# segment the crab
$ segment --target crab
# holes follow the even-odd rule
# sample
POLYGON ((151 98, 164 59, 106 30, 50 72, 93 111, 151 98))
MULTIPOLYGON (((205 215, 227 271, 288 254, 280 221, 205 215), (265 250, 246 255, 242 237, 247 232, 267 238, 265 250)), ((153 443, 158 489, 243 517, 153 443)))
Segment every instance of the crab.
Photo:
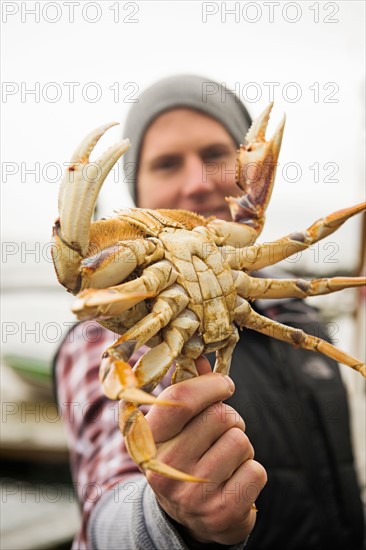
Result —
POLYGON ((365 209, 365 203, 335 212, 317 221, 304 231, 295 232, 270 243, 256 244, 264 224, 266 208, 272 192, 285 122, 284 117, 268 142, 265 136, 272 105, 271 103, 252 125, 238 151, 237 183, 242 192, 240 196, 227 198, 232 217, 230 222, 181 210, 155 210, 132 208, 118 211, 113 218, 91 222, 99 190, 112 167, 131 144, 126 139, 108 149, 96 162, 90 162, 89 157, 94 147, 104 133, 117 123, 106 124, 91 132, 77 148, 62 181, 59 194, 59 216, 53 228, 53 259, 58 281, 77 297, 71 309, 79 320, 94 319, 121 337, 105 351, 100 369, 100 380, 107 398, 120 401, 119 423, 130 455, 143 472, 149 470, 178 480, 203 481, 157 460, 155 444, 147 422, 138 406, 145 404, 184 406, 184 403, 165 402, 150 394, 175 361, 172 384, 197 376, 195 361, 202 353, 216 351, 214 372, 228 374, 232 355, 239 337, 238 328, 250 328, 298 347, 319 352, 351 367, 366 377, 366 369, 364 364, 325 341, 262 316, 251 307, 250 302, 259 298, 304 297, 325 294, 365 284, 365 278, 323 278, 307 281, 300 279, 279 280, 253 277, 250 273, 273 264, 307 248, 335 231, 349 218, 365 209), (145 344, 150 348, 131 369, 128 363, 133 353, 145 344))

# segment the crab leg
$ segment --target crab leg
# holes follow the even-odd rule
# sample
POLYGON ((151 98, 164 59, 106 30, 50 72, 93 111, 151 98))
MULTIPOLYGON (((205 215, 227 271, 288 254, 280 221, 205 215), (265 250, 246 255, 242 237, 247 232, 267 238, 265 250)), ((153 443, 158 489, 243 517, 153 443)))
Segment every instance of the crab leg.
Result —
POLYGON ((304 250, 320 240, 328 236, 338 229, 342 224, 350 218, 366 209, 366 203, 361 203, 355 206, 335 212, 325 217, 318 220, 303 232, 297 232, 271 242, 247 247, 239 247, 225 246, 221 247, 221 251, 229 265, 234 269, 242 269, 246 271, 258 270, 262 268, 279 262, 289 257, 294 254, 304 250))
MULTIPOLYGON (((176 359, 177 366, 172 378, 172 384, 197 376, 198 375, 194 360, 203 352, 204 347, 201 336, 194 335, 184 346, 180 356, 176 359)), ((239 338, 238 330, 233 324, 233 334, 226 339, 225 345, 216 351, 216 360, 213 371, 228 375, 230 368, 232 355, 239 338)))
POLYGON ((199 325, 195 315, 191 311, 186 311, 175 318, 164 332, 164 342, 144 355, 138 362, 133 371, 126 361, 136 347, 136 341, 124 342, 118 346, 118 354, 123 359, 116 359, 108 353, 113 350, 114 346, 107 351, 100 372, 100 378, 106 395, 112 399, 124 399, 130 402, 120 402, 119 424, 125 439, 127 449, 132 459, 145 471, 150 470, 170 478, 182 481, 205 482, 206 480, 189 475, 159 461, 155 458, 157 453, 155 444, 148 424, 144 416, 137 407, 137 403, 184 406, 184 403, 164 401, 158 399, 140 390, 137 386, 146 385, 155 386, 161 379, 179 353, 187 340, 192 337, 199 325))
POLYGON ((198 376, 198 374, 194 359, 196 359, 203 353, 204 345, 201 336, 195 334, 184 345, 180 355, 176 358, 176 368, 172 376, 172 384, 173 384, 198 376))
POLYGON ((131 367, 127 362, 133 352, 135 346, 135 342, 125 342, 124 345, 119 347, 119 352, 120 360, 108 354, 108 350, 104 353, 99 372, 99 378, 106 396, 110 399, 115 400, 119 400, 123 399, 128 401, 132 401, 138 404, 154 404, 174 406, 184 406, 184 403, 175 401, 167 401, 161 400, 138 388, 139 383, 131 367))
POLYGON ((282 341, 307 350, 319 352, 333 359, 350 367, 359 372, 366 378, 366 367, 362 362, 340 350, 331 344, 317 337, 309 335, 304 332, 300 329, 296 329, 271 320, 261 315, 254 311, 246 300, 238 298, 238 306, 235 310, 235 320, 241 326, 255 330, 261 333, 282 341))
POLYGON ((189 304, 189 298, 180 285, 172 285, 171 287, 160 293, 153 305, 150 313, 120 337, 107 351, 112 355, 118 357, 120 344, 133 341, 135 342, 135 349, 130 353, 138 349, 153 337, 184 309, 189 304))
MULTIPOLYGON (((111 346, 105 352, 100 371, 100 378, 106 395, 113 399, 121 398, 138 403, 151 403, 156 401, 149 394, 137 389, 147 383, 148 378, 160 381, 165 372, 166 361, 164 355, 161 360, 150 363, 146 359, 138 369, 139 361, 134 368, 135 374, 132 374, 132 369, 127 363, 133 353, 153 337, 185 308, 189 301, 188 297, 179 285, 174 285, 161 293, 152 308, 151 313, 147 315, 126 332, 111 346), (147 369, 151 369, 150 374, 147 369)), ((152 351, 158 349, 154 347, 152 351)))
MULTIPOLYGON (((185 342, 191 338, 199 326, 199 322, 193 312, 186 310, 173 319, 163 333, 163 342, 147 352, 141 357, 132 370, 127 362, 135 350, 142 346, 141 341, 131 340, 121 341, 124 336, 107 350, 101 366, 100 377, 105 394, 112 399, 123 399, 140 403, 154 404, 157 399, 137 388, 144 387, 150 393, 166 373, 173 362, 180 354, 185 342)), ((172 404, 166 403, 158 402, 162 404, 172 404)))
POLYGON ((168 260, 162 260, 144 269, 142 275, 138 278, 119 285, 110 287, 106 289, 88 289, 81 292, 77 297, 72 307, 72 311, 76 314, 79 320, 95 318, 104 319, 108 319, 117 316, 137 303, 147 298, 155 297, 166 288, 171 286, 176 280, 179 274, 168 260))
POLYGON ((280 279, 258 278, 251 277, 246 273, 238 271, 233 271, 234 276, 236 276, 235 285, 240 296, 247 299, 264 298, 288 298, 292 297, 303 298, 310 296, 322 295, 327 294, 348 288, 366 285, 366 277, 341 277, 314 279, 310 281, 306 281, 302 279, 280 279))
MULTIPOLYGON (((95 255, 89 256, 81 262, 80 274, 82 279, 81 290, 88 288, 105 288, 109 286, 115 285, 126 279, 137 267, 141 267, 155 262, 161 260, 164 256, 164 252, 160 242, 148 238, 146 239, 138 238, 120 241, 114 245, 105 247, 106 242, 103 241, 96 246, 100 249, 95 255)), ((93 225, 94 232, 98 222, 93 225)))
POLYGON ((160 381, 174 361, 180 354, 185 342, 191 338, 198 328, 200 324, 195 314, 189 310, 185 310, 169 323, 168 327, 163 332, 163 342, 145 353, 138 361, 133 370, 140 387, 144 387, 150 393, 160 381))
POLYGON ((134 403, 130 403, 120 402, 119 417, 119 423, 122 434, 124 435, 127 449, 131 457, 140 467, 145 472, 149 470, 164 476, 181 481, 200 482, 207 482, 207 480, 189 475, 161 462, 156 459, 157 449, 148 423, 144 416, 134 403))
POLYGON ((239 334, 237 328, 233 325, 234 330, 233 334, 229 337, 227 342, 225 346, 216 351, 216 361, 214 367, 214 372, 219 372, 219 373, 228 375, 230 370, 232 355, 236 345, 239 340, 239 334))

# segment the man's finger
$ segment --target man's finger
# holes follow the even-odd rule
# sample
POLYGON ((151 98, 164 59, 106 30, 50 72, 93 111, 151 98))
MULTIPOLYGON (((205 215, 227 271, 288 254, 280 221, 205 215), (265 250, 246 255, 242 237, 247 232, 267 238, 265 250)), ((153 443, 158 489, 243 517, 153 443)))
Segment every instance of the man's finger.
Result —
MULTIPOLYGON (((221 503, 227 503, 226 510, 234 521, 234 523, 227 522, 227 518, 224 513, 216 516, 216 527, 218 534, 216 539, 219 544, 231 545, 237 543, 241 538, 244 539, 253 528, 256 520, 257 515, 253 507, 256 500, 264 486, 267 480, 266 470, 259 463, 252 459, 248 459, 238 468, 226 483, 221 486, 221 493, 219 497, 221 503)), ((207 487, 205 498, 207 501, 211 498, 217 498, 217 494, 211 496, 207 487)))
POLYGON ((238 492, 237 496, 241 498, 238 501, 238 505, 242 507, 245 506, 248 510, 252 510, 252 506, 257 499, 261 491, 267 482, 267 475, 266 471, 262 465, 251 458, 245 460, 242 464, 229 480, 223 485, 221 489, 223 497, 235 488, 238 492))
POLYGON ((228 429, 201 458, 196 468, 195 472, 199 472, 199 476, 204 477, 219 486, 229 480, 234 474, 234 473, 245 461, 253 459, 254 455, 254 450, 246 434, 239 428, 235 428, 228 429))
POLYGON ((153 405, 146 417, 149 423, 156 443, 161 443, 170 439, 177 435, 191 419, 196 416, 213 403, 227 399, 231 396, 235 388, 234 384, 230 378, 220 374, 210 373, 167 387, 159 396, 159 400, 183 402, 185 406, 165 406, 153 405))
MULTIPOLYGON (((202 457, 207 455, 208 450, 220 440, 220 449, 207 460, 207 472, 209 468, 210 459, 213 464, 213 468, 222 469, 222 462, 227 459, 224 455, 228 447, 231 455, 233 450, 237 456, 240 454, 241 458, 237 463, 234 470, 244 461, 244 452, 241 440, 238 444, 231 440, 231 445, 222 443, 221 439, 227 431, 236 428, 243 434, 245 428, 245 424, 243 420, 237 412, 229 406, 220 402, 216 402, 190 421, 185 427, 183 432, 181 432, 175 437, 166 442, 160 450, 162 450, 161 460, 164 462, 173 463, 179 469, 186 469, 188 464, 196 465, 202 457)), ((226 477, 222 477, 220 482, 225 481, 226 477)), ((230 436, 224 440, 230 441, 230 436)))

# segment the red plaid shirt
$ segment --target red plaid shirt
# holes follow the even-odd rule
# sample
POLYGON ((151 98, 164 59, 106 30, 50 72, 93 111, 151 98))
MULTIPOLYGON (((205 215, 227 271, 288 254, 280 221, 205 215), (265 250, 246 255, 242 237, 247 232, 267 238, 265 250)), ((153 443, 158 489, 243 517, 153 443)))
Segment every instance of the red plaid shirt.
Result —
MULTIPOLYGON (((118 405, 104 396, 98 376, 99 367, 102 355, 106 348, 116 340, 116 335, 102 327, 94 321, 80 323, 69 332, 60 349, 56 361, 56 381, 58 400, 63 416, 70 455, 71 467, 74 484, 80 502, 82 517, 81 529, 74 541, 73 549, 88 549, 86 529, 88 520, 93 508, 102 495, 113 486, 141 472, 128 455, 118 424, 118 405)), ((132 365, 145 350, 143 348, 130 359, 132 365)), ((159 393, 166 384, 163 383, 157 387, 154 393, 159 393)))

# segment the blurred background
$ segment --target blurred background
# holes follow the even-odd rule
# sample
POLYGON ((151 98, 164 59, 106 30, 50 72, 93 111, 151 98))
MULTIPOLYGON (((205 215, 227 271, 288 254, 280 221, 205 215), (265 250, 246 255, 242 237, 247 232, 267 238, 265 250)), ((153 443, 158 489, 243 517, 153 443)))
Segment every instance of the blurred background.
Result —
MULTIPOLYGON (((331 212, 365 200, 364 111, 365 81, 365 3, 356 1, 318 2, 119 2, 14 2, 1 2, 2 75, 1 119, 2 123, 2 201, 1 220, 2 242, 1 282, 2 336, 1 373, 2 401, 1 450, 2 480, 1 547, 5 549, 68 548, 79 521, 70 473, 62 424, 52 394, 51 369, 52 358, 74 318, 69 311, 72 298, 57 283, 51 260, 50 247, 51 228, 57 215, 57 197, 60 178, 76 145, 87 132, 105 122, 115 120, 123 124, 128 110, 145 86, 166 75, 194 72, 225 83, 244 100, 253 118, 271 101, 275 101, 269 133, 285 111, 287 121, 275 186, 261 243, 309 226, 313 221, 331 212)), ((364 264, 365 228, 362 216, 348 222, 338 232, 297 257, 288 259, 283 267, 301 276, 359 275, 364 264)), ((312 300, 321 310, 338 346, 364 360, 365 294, 352 290, 312 300)), ((359 478, 365 488, 365 384, 358 374, 342 366, 352 408, 352 426, 359 478)), ((132 206, 120 163, 106 180, 98 205, 98 217, 112 214, 114 208, 132 206)), ((111 129, 95 150, 95 156, 122 136, 120 125, 111 129)))

